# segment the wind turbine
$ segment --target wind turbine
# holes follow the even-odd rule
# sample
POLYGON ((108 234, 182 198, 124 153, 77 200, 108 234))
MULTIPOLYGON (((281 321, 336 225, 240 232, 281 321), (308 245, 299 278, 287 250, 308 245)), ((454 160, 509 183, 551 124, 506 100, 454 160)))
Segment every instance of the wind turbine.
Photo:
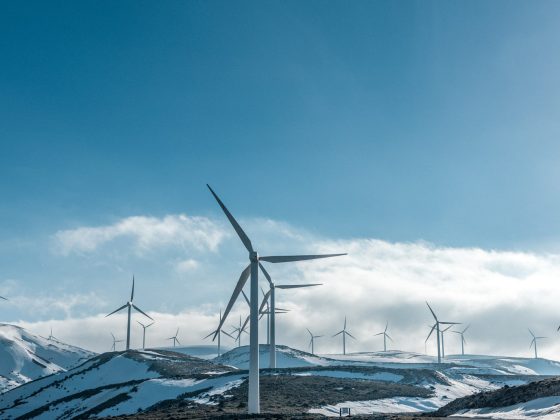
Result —
MULTIPOLYGON (((232 336, 226 333, 224 332, 226 331, 218 331, 218 358, 221 354, 221 334, 222 332, 233 338, 232 336)), ((217 331, 212 331, 212 332, 203 338, 204 339, 205 339, 215 334, 216 332, 217 331)), ((220 308, 219 315, 219 320, 221 323, 222 316, 222 312, 220 308)))
MULTIPOLYGON (((271 311, 270 306, 268 302, 268 298, 269 294, 267 295, 261 287, 261 291, 263 295, 263 301, 265 305, 265 306, 264 310, 261 310, 260 314, 260 318, 262 318, 265 314, 267 317, 266 321, 267 329, 267 345, 270 345, 270 317, 271 311)), ((283 314, 289 312, 289 310, 280 308, 275 308, 274 314, 283 314)), ((261 307, 262 309, 262 304, 261 307)))
POLYGON ((168 340, 173 340, 173 346, 175 349, 176 345, 177 344, 181 344, 178 339, 177 336, 178 336, 179 328, 177 328, 176 334, 173 336, 168 338, 168 340))
POLYGON ((468 326, 461 331, 451 331, 454 333, 459 334, 461 338, 461 342, 462 354, 464 357, 464 344, 466 344, 466 341, 464 337, 464 333, 467 331, 470 326, 470 323, 468 326))
POLYGON ((113 337, 112 351, 116 351, 116 343, 119 343, 125 341, 123 340, 117 340, 113 334, 114 333, 111 333, 112 339, 113 337))
POLYGON ((276 345, 275 330, 276 332, 275 319, 276 310, 275 303, 275 289, 288 289, 310 287, 321 285, 322 284, 302 284, 280 285, 276 285, 267 271, 259 261, 259 265, 269 284, 270 289, 265 296, 264 300, 267 301, 268 296, 270 299, 270 345, 269 350, 270 354, 269 361, 269 368, 273 369, 276 368, 276 345))
POLYGON ((391 337, 387 334, 388 325, 388 321, 386 324, 385 330, 384 331, 374 335, 376 336, 383 335, 384 341, 384 352, 388 351, 387 350, 386 341, 387 338, 389 338, 389 340, 393 341, 391 337))
POLYGON ((233 327, 232 334, 237 332, 237 336, 236 340, 238 343, 238 347, 242 346, 241 345, 241 337, 242 333, 244 333, 248 334, 246 329, 247 327, 247 322, 246 322, 243 324, 242 325, 241 317, 240 315, 239 323, 239 327, 233 327))
POLYGON ((256 414, 260 413, 259 368, 258 317, 259 319, 258 296, 258 273, 259 265, 259 261, 274 263, 292 262, 337 256, 342 254, 314 255, 276 256, 268 256, 260 257, 246 234, 232 215, 209 185, 207 186, 231 224, 248 252, 250 263, 242 272, 232 295, 224 313, 224 316, 215 334, 214 339, 215 339, 232 307, 236 301, 248 278, 251 277, 250 288, 250 346, 248 400, 248 414, 256 414))
POLYGON ((306 328, 310 336, 310 341, 309 345, 311 348, 312 353, 314 356, 314 340, 317 338, 324 337, 321 335, 313 335, 313 334, 310 330, 306 328))
POLYGON ((453 327, 453 325, 449 325, 449 326, 442 330, 441 333, 441 338, 442 354, 442 358, 445 358, 444 339, 444 333, 448 331, 449 329, 453 327))
POLYGON ((343 351, 344 356, 346 353, 346 335, 347 335, 352 338, 355 339, 348 331, 346 331, 347 322, 346 317, 345 317, 343 330, 342 330, 334 335, 332 336, 334 337, 342 333, 343 351))
POLYGON ((432 309, 428 303, 427 301, 426 303, 436 322, 435 322, 434 326, 432 326, 431 330, 426 340, 427 341, 431 335, 434 330, 435 329, 437 333, 437 340, 438 360, 438 364, 441 363, 441 359, 440 338, 440 325, 457 325, 461 323, 439 321, 437 317, 432 309))
POLYGON ((533 332, 529 329, 529 331, 531 335, 533 338, 531 341, 530 348, 534 345, 535 360, 537 357, 538 359, 537 350, 537 343, 538 339, 544 339, 548 337, 540 336, 535 336, 533 332))
POLYGON ((143 336, 142 345, 142 349, 145 349, 145 343, 146 329, 152 325, 154 324, 154 322, 150 323, 151 324, 146 325, 138 321, 136 322, 138 323, 142 326, 143 330, 143 336))
POLYGON ((129 302, 128 302, 119 308, 105 316, 107 317, 120 311, 123 309, 128 308, 127 334, 126 345, 126 350, 130 350, 130 334, 131 312, 132 308, 133 308, 147 317, 152 320, 152 318, 135 305, 133 304, 134 292, 134 287, 135 281, 133 275, 132 284, 131 297, 129 302))
POLYGON ((51 340, 60 341, 53 335, 52 330, 52 326, 50 329, 50 334, 48 338, 48 340, 50 340, 53 341, 51 340))

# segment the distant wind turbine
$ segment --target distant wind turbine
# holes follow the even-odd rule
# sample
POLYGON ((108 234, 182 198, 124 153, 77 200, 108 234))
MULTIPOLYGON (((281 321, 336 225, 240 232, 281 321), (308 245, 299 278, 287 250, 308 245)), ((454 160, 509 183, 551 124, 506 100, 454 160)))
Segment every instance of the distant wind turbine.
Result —
POLYGON ((168 338, 168 340, 173 340, 173 346, 175 349, 176 345, 177 344, 181 344, 177 337, 178 337, 179 329, 178 327, 176 333, 174 336, 168 338))
MULTIPOLYGON (((218 334, 217 336, 218 338, 218 358, 221 354, 221 334, 222 332, 225 333, 224 331, 218 331, 217 330, 218 334)), ((215 331, 213 331, 212 332, 203 338, 204 339, 205 339, 215 334, 217 332, 215 331)), ((222 312, 220 308, 219 315, 219 322, 218 326, 220 324, 222 317, 222 312)), ((230 335, 226 333, 228 336, 230 335)))
POLYGON ((114 333, 111 333, 112 339, 113 337, 112 351, 116 351, 116 343, 124 342, 124 340, 117 340, 113 334, 114 333))
POLYGON ((313 334, 308 328, 307 330, 310 336, 310 340, 309 345, 311 348, 311 353, 314 354, 314 340, 317 338, 324 337, 321 335, 313 335, 313 334))
POLYGON ((52 330, 52 326, 50 329, 50 334, 48 338, 48 340, 50 340, 53 341, 51 340, 59 341, 53 334, 52 330))
POLYGON ((133 304, 134 292, 134 287, 135 283, 134 276, 133 274, 132 284, 131 295, 130 301, 125 304, 119 308, 105 316, 107 317, 120 311, 123 309, 128 308, 127 334, 126 345, 126 350, 130 350, 130 334, 131 312, 132 308, 133 308, 147 317, 152 320, 152 318, 135 305, 133 304))
POLYGON ((262 269, 261 261, 272 263, 280 263, 300 261, 337 256, 342 254, 314 255, 272 256, 259 256, 257 252, 254 248, 249 238, 218 196, 209 185, 206 185, 226 216, 236 232, 249 254, 249 259, 250 263, 242 272, 219 325, 214 338, 215 339, 250 275, 251 280, 250 285, 250 344, 248 394, 248 414, 256 414, 260 413, 259 368, 259 335, 258 331, 259 313, 259 307, 258 302, 259 292, 258 277, 259 265, 262 269))
POLYGON ((534 345, 534 349, 535 359, 538 358, 537 349, 537 341, 540 339, 544 339, 548 337, 540 336, 535 336, 533 332, 529 329, 529 331, 531 335, 533 338, 531 341, 530 348, 534 345))
POLYGON ((317 283, 313 284, 288 284, 279 285, 275 284, 268 272, 259 261, 259 265, 270 286, 270 290, 265 295, 264 300, 267 301, 270 297, 270 344, 269 351, 270 355, 269 360, 269 368, 273 369, 276 368, 276 339, 275 334, 276 328, 275 313, 276 315, 275 296, 275 289, 289 289, 309 287, 322 285, 317 283))
POLYGON ((154 322, 151 323, 146 325, 138 321, 136 322, 141 325, 143 329, 142 350, 143 349, 145 349, 145 345, 146 329, 154 324, 154 322))
POLYGON ((339 332, 333 335, 333 337, 338 336, 336 335, 342 334, 343 352, 344 355, 346 355, 346 335, 347 335, 355 340, 356 340, 346 329, 347 325, 347 321, 345 316, 344 325, 344 329, 339 332))
MULTIPOLYGON (((270 316, 271 312, 267 297, 269 296, 261 287, 261 291, 263 296, 263 303, 265 307, 260 313, 260 319, 266 314, 266 318, 267 332, 266 334, 267 338, 267 345, 270 345, 270 316)), ((289 310, 280 308, 275 308, 275 314, 283 314, 289 312, 289 310)), ((263 306, 261 303, 261 308, 263 306)))
POLYGON ((459 334, 461 339, 461 343, 462 355, 464 355, 464 344, 466 344, 466 341, 464 337, 464 333, 469 329, 470 325, 470 323, 468 326, 461 331, 451 331, 454 333, 459 334))
POLYGON ((445 358, 445 354, 444 339, 444 335, 449 329, 453 327, 453 325, 450 325, 441 331, 441 340, 442 354, 442 358, 445 358))
POLYGON ((238 343, 238 347, 242 346, 241 345, 241 337, 242 333, 244 333, 248 334, 246 328, 247 330, 247 323, 246 321, 243 325, 241 320, 241 316, 240 315, 239 323, 239 327, 233 327, 232 334, 237 332, 237 336, 236 340, 238 343))
POLYGON ((435 322, 434 326, 432 326, 431 330, 426 340, 427 343, 427 341, 431 335, 434 330, 435 329, 437 333, 437 342, 438 360, 438 364, 441 363, 441 359, 440 336, 440 325, 457 325, 461 323, 439 321, 437 317, 432 309, 428 303, 427 301, 426 303, 429 309, 435 320, 435 322))
POLYGON ((387 344, 386 339, 389 338, 389 340, 393 341, 391 337, 389 336, 387 332, 388 327, 388 323, 387 321, 386 326, 384 331, 374 335, 376 336, 383 335, 384 341, 384 352, 388 351, 387 350, 387 344))

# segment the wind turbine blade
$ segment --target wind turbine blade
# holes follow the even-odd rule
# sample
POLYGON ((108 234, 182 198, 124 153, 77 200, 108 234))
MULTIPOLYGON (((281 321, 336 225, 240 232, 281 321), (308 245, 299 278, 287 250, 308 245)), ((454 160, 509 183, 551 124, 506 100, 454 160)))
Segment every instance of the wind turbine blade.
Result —
POLYGON ((382 335, 385 333, 383 332, 379 333, 378 333, 373 336, 376 336, 382 335))
POLYGON ((177 337, 179 332, 179 328, 178 327, 175 335, 175 337, 177 337))
POLYGON ((179 340, 177 340, 179 339, 175 337, 175 341, 179 344, 181 344, 179 340))
POLYGON ((387 320, 386 326, 384 332, 386 332, 388 328, 388 322, 387 320))
POLYGON ((426 300, 426 303, 435 320, 438 321, 438 320, 434 312, 428 302, 426 300))
POLYGON ((343 331, 347 330, 346 329, 347 321, 346 315, 344 321, 344 326, 343 331))
POLYGON ((307 327, 306 329, 310 335, 312 338, 313 336, 313 335, 309 329, 307 327))
POLYGON ((265 276, 265 277, 269 283, 270 287, 274 286, 273 285, 273 283, 271 277, 263 265, 259 262, 259 266, 261 270, 265 276))
POLYGON ((386 333, 386 337, 390 339, 389 340, 393 341, 393 339, 387 334, 386 333))
POLYGON ((231 309, 235 303, 247 280, 249 276, 250 272, 250 264, 242 272, 232 295, 225 310, 222 318, 214 336, 213 339, 214 340, 224 324, 231 309))
POLYGON ((151 323, 146 326, 146 328, 150 327, 151 326, 155 323, 155 321, 151 323))
POLYGON ((105 316, 107 317, 127 307, 129 305, 127 304, 124 305, 112 312, 105 316))
POLYGON ((299 284, 297 285, 277 285, 274 287, 281 289, 286 289, 299 288, 316 286, 323 285, 321 284, 299 284))
POLYGON ((435 329, 437 324, 434 324, 434 326, 432 326, 430 332, 427 337, 425 341, 426 342, 427 342, 435 329))
POLYGON ((205 339, 211 336, 211 335, 215 334, 215 331, 212 331, 211 333, 204 337, 202 338, 205 339))
POLYGON ((133 274, 132 284, 131 297, 130 301, 132 302, 134 297, 134 289, 135 281, 134 276, 133 274))
POLYGON ((272 263, 279 263, 300 261, 316 259, 326 258, 347 255, 345 252, 340 254, 334 254, 312 255, 303 255, 281 256, 268 256, 260 257, 259 260, 260 260, 272 263))
POLYGON ((261 313, 266 305, 267 305, 268 299, 270 295, 271 291, 270 289, 265 295, 264 294, 263 300, 259 308, 259 313, 261 313))
POLYGON ((462 332, 463 334, 470 328, 470 324, 468 325, 467 326, 462 332))
POLYGON ((533 339, 530 344, 530 350, 532 348, 533 344, 535 341, 535 339, 533 339))
POLYGON ((220 206, 236 232, 247 250, 251 253, 253 252, 253 248, 250 240, 241 227, 226 207, 217 195, 207 183, 207 186, 214 197, 220 206))
POLYGON ((333 337, 337 336, 345 331, 341 331, 333 335, 333 337))
POLYGON ((241 292, 243 296, 245 299, 245 300, 249 307, 251 306, 250 303, 250 302, 247 296, 243 290, 241 292))
POLYGON ((232 339, 235 340, 235 337, 234 337, 225 331, 222 331, 223 333, 232 339))
POLYGON ((324 336, 322 335, 317 335, 319 336, 314 336, 314 338, 320 338, 324 336))
POLYGON ((535 337, 534 333, 529 329, 528 330, 533 337, 535 337))
POLYGON ((114 337, 113 333, 110 333, 114 341, 115 339, 116 341, 115 335, 114 337))
POLYGON ((143 311, 138 307, 136 305, 132 304, 132 307, 150 319, 153 320, 153 318, 152 318, 143 311))
POLYGON ((142 323, 139 321, 135 321, 142 326, 144 328, 146 328, 146 326, 142 323))
POLYGON ((2 296, 0 296, 0 298, 7 301, 8 299, 2 296))
POLYGON ((357 339, 348 332, 346 332, 347 335, 356 340, 357 339))
POLYGON ((250 319, 250 315, 248 315, 240 330, 240 333, 238 334, 241 334, 241 332, 246 332, 245 330, 248 323, 250 319))
POLYGON ((462 323, 452 322, 439 322, 440 324, 445 325, 459 325, 462 323))

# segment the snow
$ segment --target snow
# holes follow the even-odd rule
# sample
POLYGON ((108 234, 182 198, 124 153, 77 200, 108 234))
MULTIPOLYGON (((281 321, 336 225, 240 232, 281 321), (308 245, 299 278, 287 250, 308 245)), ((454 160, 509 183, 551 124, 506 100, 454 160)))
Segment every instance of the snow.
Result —
POLYGON ((404 376, 395 374, 388 372, 378 372, 371 374, 360 372, 349 371, 339 370, 320 370, 318 371, 308 371, 300 372, 293 374, 296 376, 322 376, 336 378, 345 378, 356 379, 371 380, 393 382, 398 382, 402 380, 404 376))
POLYGON ((516 419, 514 420, 528 419, 551 420, 560 418, 560 396, 553 396, 551 397, 539 398, 526 402, 510 406, 497 408, 486 408, 467 410, 463 410, 451 416, 497 419, 516 419))
POLYGON ((316 409, 309 410, 309 412, 328 416, 338 416, 341 407, 347 407, 351 408, 353 414, 359 414, 366 415, 376 413, 414 413, 434 411, 455 399, 485 390, 492 390, 499 387, 487 381, 473 376, 466 376, 460 381, 439 373, 439 380, 436 384, 425 383, 421 386, 433 390, 433 396, 427 398, 415 397, 397 397, 365 401, 347 401, 333 405, 329 405, 316 409))
POLYGON ((22 384, 51 374, 64 371, 86 360, 96 354, 80 348, 63 343, 57 340, 49 340, 33 334, 17 326, 6 324, 0 324, 0 392, 4 392, 22 384))

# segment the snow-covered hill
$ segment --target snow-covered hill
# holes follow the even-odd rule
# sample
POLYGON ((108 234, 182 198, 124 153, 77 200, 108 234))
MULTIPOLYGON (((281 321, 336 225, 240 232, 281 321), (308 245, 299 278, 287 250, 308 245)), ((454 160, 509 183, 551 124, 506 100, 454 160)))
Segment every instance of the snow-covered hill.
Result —
POLYGON ((0 418, 9 419, 23 416, 42 418, 72 418, 81 415, 109 416, 119 414, 133 414, 166 400, 172 400, 183 394, 200 393, 195 401, 210 401, 213 396, 242 383, 243 374, 228 374, 232 369, 217 365, 211 362, 181 354, 160 350, 137 351, 104 353, 89 360, 75 368, 36 380, 0 395, 0 418))
MULTIPOLYGON (((285 346, 280 345, 276 347, 276 362, 278 368, 287 368, 311 366, 327 366, 336 364, 340 364, 333 360, 318 356, 285 346)), ((221 364, 235 367, 239 369, 248 369, 249 365, 249 346, 242 346, 233 349, 219 357, 214 359, 214 361, 221 364)), ((261 344, 259 348, 259 358, 261 368, 268 368, 269 364, 269 346, 261 344)))
POLYGON ((49 340, 31 333, 17 326, 6 324, 0 324, 0 393, 35 379, 71 368, 93 356, 92 352, 54 340, 49 340))

